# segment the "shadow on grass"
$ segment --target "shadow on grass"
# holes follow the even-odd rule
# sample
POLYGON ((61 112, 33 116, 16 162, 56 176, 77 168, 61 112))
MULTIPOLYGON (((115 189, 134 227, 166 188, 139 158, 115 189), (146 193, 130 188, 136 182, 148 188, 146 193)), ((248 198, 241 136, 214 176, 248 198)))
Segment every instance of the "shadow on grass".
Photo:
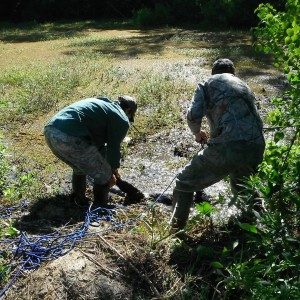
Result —
POLYGON ((267 66, 264 66, 264 68, 259 68, 259 66, 247 67, 243 67, 243 69, 239 70, 238 71, 238 75, 247 80, 247 78, 253 78, 257 77, 261 84, 263 84, 274 87, 278 90, 282 92, 286 91, 289 87, 290 85, 285 75, 274 73, 274 69, 272 69, 272 65, 271 64, 267 66))
POLYGON ((165 50, 166 44, 171 38, 175 34, 165 33, 158 33, 155 31, 149 30, 151 31, 144 32, 139 36, 123 37, 103 39, 84 40, 77 42, 72 43, 68 46, 74 50, 67 51, 63 54, 70 55, 85 53, 86 49, 95 53, 100 53, 106 55, 111 55, 115 57, 120 58, 124 57, 126 58, 135 57, 139 55, 146 54, 158 54, 165 50))
POLYGON ((85 209, 77 206, 74 203, 68 195, 56 195, 49 198, 45 198, 37 199, 34 203, 29 209, 29 214, 22 216, 18 223, 17 228, 22 231, 26 231, 32 233, 48 233, 53 232, 56 228, 68 225, 73 225, 79 222, 84 221, 85 215, 85 209))
POLYGON ((269 64, 270 60, 270 56, 256 52, 249 42, 250 38, 248 32, 240 33, 230 32, 227 36, 225 32, 206 32, 200 29, 196 30, 185 30, 184 28, 170 29, 166 28, 158 29, 153 28, 151 29, 139 29, 135 35, 103 38, 84 38, 78 41, 72 42, 69 45, 70 50, 63 53, 66 55, 82 55, 88 51, 96 54, 109 55, 119 59, 137 57, 140 55, 161 55, 163 52, 170 51, 182 52, 183 55, 194 57, 207 57, 213 60, 222 57, 226 57, 233 60, 235 63, 239 63, 243 65, 245 61, 250 64, 253 59, 269 64))
POLYGON ((44 41, 76 38, 81 38, 81 40, 74 42, 71 41, 70 50, 63 53, 66 55, 77 55, 83 54, 87 51, 107 55, 111 55, 118 58, 130 58, 145 54, 154 55, 161 55, 168 47, 172 47, 176 49, 199 51, 199 56, 213 56, 213 60, 219 57, 226 57, 230 58, 236 62, 245 60, 245 58, 254 58, 258 60, 268 60, 267 57, 255 52, 252 46, 250 33, 246 31, 212 30, 205 28, 186 26, 180 26, 176 28, 154 28, 140 28, 133 25, 132 20, 101 20, 46 23, 40 24, 34 22, 21 24, 1 23, 0 40, 4 42, 16 43, 44 41), (110 30, 127 31, 134 30, 138 35, 123 36, 103 38, 95 38, 93 39, 88 36, 89 31, 100 31, 102 30, 110 30), (212 49, 213 53, 201 52, 201 49, 207 50, 212 49))
MULTIPOLYGON (((54 196, 35 200, 33 204, 29 206, 29 213, 20 218, 16 227, 19 231, 25 231, 31 233, 50 233, 61 227, 72 225, 85 221, 88 206, 78 206, 73 200, 71 195, 59 194, 54 196)), ((125 193, 117 189, 110 189, 110 198, 109 203, 113 207, 116 205, 123 205, 127 206, 142 202, 144 199, 144 195, 131 185, 132 190, 125 193)), ((92 210, 98 207, 96 206, 92 206, 92 210)))
MULTIPOLYGON (((187 289, 194 293, 199 291, 198 299, 220 299, 216 295, 224 293, 222 283, 218 288, 218 283, 230 275, 226 269, 226 264, 230 265, 234 261, 239 259, 239 251, 243 251, 246 241, 246 235, 236 223, 230 222, 224 226, 217 228, 212 228, 206 224, 200 224, 197 230, 190 235, 183 234, 180 238, 181 242, 177 244, 170 256, 169 264, 176 268, 177 272, 184 278, 188 275, 194 278, 188 284, 187 289), (232 247, 235 240, 236 248, 232 247)), ((243 299, 244 290, 236 290, 236 297, 230 297, 227 299, 243 299)))
POLYGON ((80 37, 85 35, 84 31, 88 29, 91 30, 114 30, 112 29, 121 30, 126 30, 134 28, 132 24, 129 20, 122 21, 118 20, 93 20, 91 21, 64 21, 52 23, 38 23, 34 22, 26 23, 0 23, 0 41, 14 43, 43 41, 77 37, 80 37))

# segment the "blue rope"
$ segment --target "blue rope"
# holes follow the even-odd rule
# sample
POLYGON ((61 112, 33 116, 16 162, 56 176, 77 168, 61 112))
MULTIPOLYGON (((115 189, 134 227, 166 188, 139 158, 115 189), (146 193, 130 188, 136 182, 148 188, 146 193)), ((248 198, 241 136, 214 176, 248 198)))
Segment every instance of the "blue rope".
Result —
MULTIPOLYGON (((14 282, 18 277, 24 268, 24 267, 27 262, 26 260, 21 267, 16 273, 13 277, 9 282, 7 286, 2 290, 0 294, 0 299, 4 294, 5 296, 5 294, 13 284, 14 282)), ((29 258, 28 259, 29 261, 29 258)))
MULTIPOLYGON (((86 212, 84 224, 73 232, 69 234, 61 235, 59 231, 57 231, 52 234, 41 236, 33 236, 29 237, 26 232, 20 232, 20 236, 18 240, 14 240, 8 239, 4 240, 0 240, 0 244, 3 243, 7 245, 5 249, 0 251, 0 255, 6 252, 10 252, 14 254, 14 259, 18 259, 23 258, 23 263, 19 270, 14 275, 5 288, 0 293, 0 298, 6 293, 23 270, 29 270, 38 268, 43 261, 48 261, 64 255, 71 251, 75 246, 77 241, 84 237, 111 230, 118 228, 123 228, 128 225, 133 223, 141 217, 144 213, 142 213, 124 223, 119 222, 115 220, 113 211, 120 208, 127 209, 129 208, 122 206, 118 206, 113 209, 102 208, 100 207, 86 212), (93 232, 87 232, 89 227, 100 227, 101 222, 109 222, 114 225, 109 228, 93 232)), ((177 173, 176 175, 165 189, 145 211, 149 211, 160 200, 177 176, 177 173)), ((7 217, 12 214, 12 210, 8 208, 0 208, 3 209, 6 213, 0 217, 7 217)), ((12 269, 13 265, 8 268, 12 269)))
POLYGON ((28 206, 28 202, 26 198, 21 205, 9 207, 0 206, 0 218, 4 219, 7 218, 12 215, 13 211, 19 210, 27 207, 28 206))

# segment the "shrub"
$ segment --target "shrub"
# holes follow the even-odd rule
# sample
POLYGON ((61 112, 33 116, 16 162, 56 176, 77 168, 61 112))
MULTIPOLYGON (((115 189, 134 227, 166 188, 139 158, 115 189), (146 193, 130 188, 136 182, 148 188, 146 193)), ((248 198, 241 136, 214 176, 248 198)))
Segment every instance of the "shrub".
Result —
POLYGON ((155 5, 154 9, 146 8, 145 8, 138 10, 135 16, 135 23, 139 26, 148 26, 165 25, 172 24, 174 20, 173 16, 171 14, 170 6, 159 3, 155 5))

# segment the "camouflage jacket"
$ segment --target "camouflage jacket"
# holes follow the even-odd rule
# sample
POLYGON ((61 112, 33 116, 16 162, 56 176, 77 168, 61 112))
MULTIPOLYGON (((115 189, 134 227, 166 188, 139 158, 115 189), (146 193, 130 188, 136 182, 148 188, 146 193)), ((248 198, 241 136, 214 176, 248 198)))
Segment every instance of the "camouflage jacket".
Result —
POLYGON ((226 73, 211 76, 204 82, 199 83, 195 91, 193 99, 187 115, 187 122, 193 134, 197 134, 200 131, 203 117, 207 118, 210 129, 210 136, 209 143, 220 143, 232 141, 238 141, 242 140, 260 144, 264 144, 264 138, 262 132, 262 121, 257 111, 255 104, 255 98, 254 94, 250 89, 243 81, 231 74, 226 73))

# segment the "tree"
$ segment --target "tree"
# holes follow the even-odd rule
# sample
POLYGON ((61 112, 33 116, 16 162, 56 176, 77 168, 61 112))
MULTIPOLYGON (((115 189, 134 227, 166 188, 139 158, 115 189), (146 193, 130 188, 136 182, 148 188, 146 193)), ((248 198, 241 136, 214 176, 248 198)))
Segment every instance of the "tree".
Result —
POLYGON ((247 247, 243 247, 239 261, 235 262, 227 268, 230 275, 226 287, 229 292, 234 293, 242 286, 247 295, 246 299, 299 299, 299 280, 300 250, 299 227, 300 199, 300 73, 300 47, 299 30, 300 0, 287 0, 285 10, 279 11, 269 4, 260 4, 256 11, 260 21, 254 32, 257 39, 255 43, 257 50, 273 54, 275 66, 282 69, 285 73, 290 84, 289 89, 284 93, 283 97, 274 99, 275 109, 269 113, 268 120, 274 133, 273 139, 267 143, 264 159, 256 176, 251 177, 246 184, 249 188, 249 194, 245 197, 244 204, 254 207, 253 202, 253 195, 258 193, 259 197, 255 200, 263 200, 264 204, 260 209, 260 213, 255 212, 257 226, 245 223, 239 223, 240 227, 247 231, 246 238, 247 247))
POLYGON ((300 205, 300 199, 299 195, 300 189, 300 170, 299 153, 300 109, 300 41, 299 37, 300 31, 300 24, 299 20, 300 10, 300 0, 287 0, 286 4, 285 11, 281 12, 276 11, 270 4, 261 4, 256 11, 260 20, 259 26, 254 31, 255 36, 257 37, 256 48, 267 53, 271 52, 274 57, 276 67, 283 69, 290 83, 290 88, 282 98, 278 98, 273 100, 276 106, 275 110, 270 113, 269 118, 271 125, 277 128, 274 137, 274 142, 269 149, 265 164, 269 166, 273 166, 272 170, 268 169, 264 170, 268 180, 268 197, 277 195, 275 203, 281 208, 295 206, 299 209, 300 205))
MULTIPOLYGON (((274 130, 273 140, 268 142, 263 162, 260 167, 259 173, 248 181, 251 196, 254 190, 259 193, 265 204, 265 208, 259 217, 259 229, 256 235, 248 236, 248 251, 251 255, 247 261, 248 267, 238 276, 242 281, 246 281, 249 271, 256 272, 256 281, 251 288, 251 293, 256 296, 250 299, 299 299, 299 277, 300 251, 299 228, 300 198, 300 76, 300 47, 299 30, 300 0, 287 0, 285 10, 280 12, 269 4, 260 4, 256 11, 260 21, 258 26, 253 30, 257 39, 255 45, 258 50, 273 54, 275 66, 282 69, 285 73, 290 84, 289 88, 281 98, 272 99, 276 108, 270 112, 268 119, 270 124, 274 130)), ((236 266, 231 270, 236 271, 236 266)))

